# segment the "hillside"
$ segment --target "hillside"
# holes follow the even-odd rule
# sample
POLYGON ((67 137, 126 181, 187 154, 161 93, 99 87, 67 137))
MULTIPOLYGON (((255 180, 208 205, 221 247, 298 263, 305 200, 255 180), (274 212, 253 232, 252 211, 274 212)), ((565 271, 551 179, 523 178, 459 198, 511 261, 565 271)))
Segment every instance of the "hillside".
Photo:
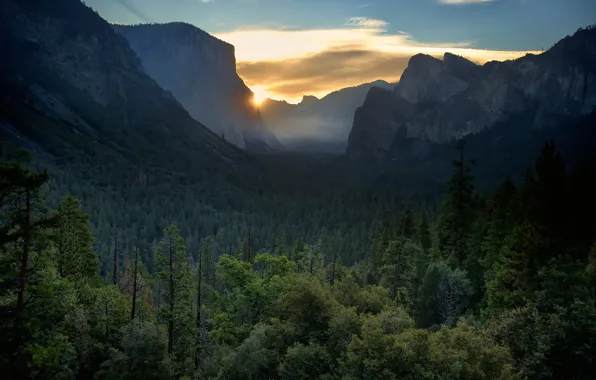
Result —
POLYGON ((190 114, 195 119, 201 122, 219 136, 223 136, 228 142, 251 151, 265 151, 280 150, 281 146, 274 135, 264 123, 258 110, 252 101, 253 94, 236 73, 236 60, 234 54, 234 47, 189 24, 178 23, 127 26, 123 25, 113 25, 114 29, 125 37, 139 58, 144 69, 160 86, 171 92, 190 114))
POLYGON ((141 63, 124 38, 115 32, 108 23, 78 0, 65 0, 54 6, 42 1, 3 1, 0 7, 0 50, 4 58, 0 63, 0 92, 2 106, 0 116, 8 127, 3 132, 14 138, 40 143, 48 155, 72 166, 72 158, 82 158, 105 168, 123 165, 142 166, 146 169, 167 167, 174 170, 194 166, 205 167, 205 163, 231 171, 247 160, 245 154, 193 119, 174 97, 143 72, 141 63))

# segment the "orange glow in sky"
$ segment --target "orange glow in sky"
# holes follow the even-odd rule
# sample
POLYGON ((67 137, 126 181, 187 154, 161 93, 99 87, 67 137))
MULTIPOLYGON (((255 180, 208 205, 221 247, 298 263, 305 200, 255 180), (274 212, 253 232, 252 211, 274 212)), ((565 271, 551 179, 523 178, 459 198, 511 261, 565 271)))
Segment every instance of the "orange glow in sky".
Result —
POLYGON ((421 43, 405 32, 391 34, 386 31, 387 22, 359 17, 347 20, 343 27, 334 29, 300 30, 248 29, 215 34, 215 36, 235 46, 238 73, 255 94, 254 101, 258 106, 266 97, 295 103, 300 101, 303 95, 315 95, 319 98, 333 91, 380 79, 395 83, 401 76, 410 57, 418 53, 422 53, 440 57, 447 51, 467 58, 479 64, 494 60, 502 61, 519 58, 529 52, 523 51, 502 51, 475 49, 473 41, 457 41, 450 43, 421 43))

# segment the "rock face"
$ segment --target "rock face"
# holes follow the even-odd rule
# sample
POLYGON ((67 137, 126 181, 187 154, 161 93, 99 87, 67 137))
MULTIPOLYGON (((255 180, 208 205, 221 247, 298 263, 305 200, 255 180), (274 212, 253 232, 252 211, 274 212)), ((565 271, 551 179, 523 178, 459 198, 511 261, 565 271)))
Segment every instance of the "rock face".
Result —
POLYGON ((192 116, 216 133, 237 146, 251 150, 273 150, 282 148, 275 136, 265 125, 259 111, 252 102, 253 94, 236 73, 236 63, 233 46, 191 25, 183 23, 171 23, 131 26, 113 25, 114 29, 124 36, 139 57, 146 72, 162 87, 170 91, 192 116))
POLYGON ((352 123, 354 112, 364 101, 369 90, 374 87, 391 89, 395 86, 381 80, 354 87, 347 88, 331 93, 320 99, 313 96, 304 96, 301 102, 295 105, 286 102, 267 99, 259 107, 267 125, 273 129, 286 148, 301 151, 314 151, 340 153, 345 152, 352 123))
POLYGON ((56 150, 57 154, 66 154, 74 150, 84 150, 90 160, 108 156, 128 159, 144 157, 147 165, 180 162, 204 166, 221 162, 234 163, 246 159, 245 154, 192 118, 171 94, 163 89, 143 71, 140 61, 124 37, 114 31, 110 25, 79 0, 63 0, 57 3, 38 0, 5 0, 0 3, 0 86, 1 104, 0 117, 21 135, 44 141, 46 148, 56 150))
POLYGON ((369 92, 363 105, 356 110, 354 118, 354 126, 350 134, 347 150, 348 155, 357 158, 366 158, 369 153, 380 154, 389 150, 394 143, 395 136, 402 136, 406 130, 405 122, 415 113, 415 106, 407 100, 388 90, 373 87, 369 92))
POLYGON ((411 58, 410 62, 393 94, 385 93, 375 95, 376 101, 368 101, 357 111, 350 137, 347 153, 355 157, 367 156, 378 160, 385 158, 395 146, 387 143, 387 135, 394 135, 397 123, 404 129, 406 138, 424 140, 441 143, 513 120, 519 114, 533 112, 532 128, 547 128, 556 124, 561 118, 572 117, 588 114, 596 105, 596 28, 579 30, 574 36, 565 38, 548 51, 540 55, 528 55, 513 61, 492 62, 479 66, 463 58, 447 53, 442 61, 429 56, 417 55, 411 58), (404 110, 404 100, 416 108, 413 113, 409 107, 404 110), (389 131, 381 130, 384 124, 389 131))

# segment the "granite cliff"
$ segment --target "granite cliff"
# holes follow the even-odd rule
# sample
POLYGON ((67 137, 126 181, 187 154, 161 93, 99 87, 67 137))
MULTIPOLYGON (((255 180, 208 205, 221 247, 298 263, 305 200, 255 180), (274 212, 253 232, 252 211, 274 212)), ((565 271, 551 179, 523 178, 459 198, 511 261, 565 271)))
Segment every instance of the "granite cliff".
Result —
POLYGON ((146 72, 162 87, 170 91, 192 116, 216 133, 237 146, 251 151, 276 150, 281 148, 280 143, 264 123, 259 111, 252 101, 253 94, 237 74, 234 47, 189 24, 181 23, 167 23, 130 26, 114 25, 114 29, 125 37, 139 57, 146 72))
POLYGON ((238 162, 247 160, 245 154, 192 118, 171 93, 162 88, 144 72, 140 61, 124 37, 114 31, 110 25, 92 10, 78 0, 64 0, 56 3, 39 0, 5 0, 0 3, 0 84, 0 116, 5 134, 24 141, 38 142, 48 154, 57 157, 83 157, 96 165, 102 162, 107 165, 115 165, 119 162, 141 162, 146 167, 172 165, 216 166, 222 164, 236 166, 238 162))
POLYGON ((537 129, 553 127, 562 120, 589 114, 596 105, 596 28, 579 29, 576 34, 560 41, 543 54, 526 56, 515 60, 503 62, 489 62, 481 67, 463 58, 447 53, 441 60, 425 55, 417 55, 411 58, 408 66, 394 92, 369 93, 369 98, 356 113, 347 152, 350 156, 382 159, 395 154, 395 150, 406 138, 435 143, 444 143, 468 134, 474 134, 501 124, 513 122, 523 113, 523 124, 520 117, 519 128, 527 127, 537 129))

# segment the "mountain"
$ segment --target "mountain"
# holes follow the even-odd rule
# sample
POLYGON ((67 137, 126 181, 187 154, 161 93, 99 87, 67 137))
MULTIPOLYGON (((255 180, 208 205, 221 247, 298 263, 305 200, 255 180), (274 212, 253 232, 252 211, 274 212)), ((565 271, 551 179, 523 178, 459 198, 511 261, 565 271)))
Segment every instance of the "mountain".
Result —
POLYGON ((253 94, 236 72, 236 64, 234 47, 189 24, 183 23, 169 23, 128 26, 113 25, 114 29, 125 37, 139 57, 146 72, 163 88, 170 91, 192 116, 216 133, 237 146, 249 150, 276 150, 281 148, 280 143, 264 123, 259 111, 252 101, 253 94))
POLYGON ((554 127, 565 121, 590 113, 596 105, 596 28, 581 29, 571 37, 563 39, 543 54, 526 56, 515 60, 503 62, 489 62, 481 67, 463 58, 447 53, 441 60, 425 55, 417 55, 411 58, 408 66, 393 93, 386 91, 382 93, 370 91, 364 105, 356 111, 347 152, 350 157, 380 159, 393 157, 397 149, 409 139, 417 140, 415 152, 419 153, 427 150, 429 143, 445 143, 465 135, 478 133, 499 125, 519 122, 519 128, 529 127, 535 129, 554 127))
POLYGON ((260 109, 266 124, 274 131, 285 147, 292 150, 303 151, 314 151, 339 153, 344 152, 348 141, 348 136, 352 124, 354 110, 362 104, 369 90, 374 87, 390 89, 395 85, 382 81, 376 81, 357 86, 343 89, 331 93, 320 99, 313 96, 304 96, 301 102, 295 105, 282 101, 267 99, 261 104, 260 109))
POLYGON ((114 31, 110 25, 79 0, 66 0, 51 3, 43 0, 7 0, 0 3, 0 90, 0 118, 3 134, 22 143, 29 148, 35 147, 56 162, 70 165, 88 163, 96 168, 121 167, 123 163, 141 164, 146 168, 167 166, 179 170, 184 167, 197 167, 201 170, 214 170, 218 167, 233 168, 248 159, 241 150, 230 144, 191 117, 170 92, 163 89, 143 71, 142 64, 124 37, 114 31))

